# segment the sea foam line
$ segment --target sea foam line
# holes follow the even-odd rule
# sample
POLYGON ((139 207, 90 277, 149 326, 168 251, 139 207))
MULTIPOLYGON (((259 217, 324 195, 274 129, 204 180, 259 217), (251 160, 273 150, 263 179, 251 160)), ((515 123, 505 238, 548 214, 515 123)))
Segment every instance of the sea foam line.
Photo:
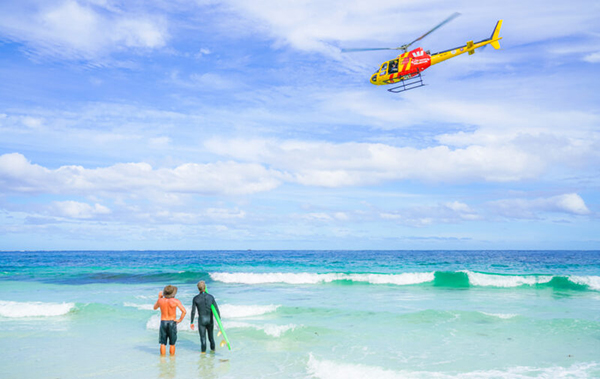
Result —
POLYGON ((531 285, 548 283, 552 280, 553 276, 535 276, 531 275, 525 276, 500 275, 477 273, 469 271, 464 271, 468 276, 470 285, 477 286, 507 287, 518 287, 524 285, 531 285))
POLYGON ((430 378, 447 379, 469 379, 502 378, 519 379, 532 377, 545 378, 586 378, 592 376, 598 366, 596 362, 588 363, 579 363, 566 367, 557 366, 544 368, 540 368, 521 366, 512 367, 501 370, 482 370, 463 373, 449 373, 429 371, 392 370, 374 366, 370 366, 359 364, 315 359, 310 353, 307 365, 307 370, 314 378, 325 379, 359 379, 371 377, 382 379, 426 379, 430 378))
POLYGON ((225 304, 219 307, 222 317, 227 318, 236 318, 255 317, 274 312, 281 306, 279 305, 239 305, 225 304))
POLYGON ((292 331, 299 327, 298 325, 294 324, 279 325, 275 324, 261 324, 261 325, 244 322, 235 321, 233 322, 224 322, 224 329, 243 328, 250 328, 262 331, 266 334, 277 338, 288 331, 292 331))
MULTIPOLYGON (((279 305, 243 305, 223 304, 219 309, 223 323, 226 328, 231 327, 252 327, 256 329, 263 330, 268 334, 278 336, 283 333, 291 328, 277 328, 277 326, 255 326, 248 323, 227 321, 228 319, 237 318, 255 317, 274 312, 281 306, 279 305)), ((150 318, 146 324, 146 329, 151 330, 158 330, 160 325, 160 314, 158 312, 150 318)), ((191 331, 190 324, 191 310, 187 312, 183 321, 178 326, 178 330, 191 331)), ((197 319, 193 321, 198 322, 197 319)))
POLYGON ((508 314, 494 313, 480 312, 488 316, 497 317, 503 319, 508 319, 513 318, 519 316, 518 314, 508 314))
POLYGON ((75 303, 54 303, 30 302, 0 301, 0 316, 10 318, 41 317, 52 317, 64 315, 68 313, 75 308, 75 303))
POLYGON ((333 273, 320 274, 314 273, 210 273, 210 277, 214 280, 226 283, 255 284, 283 283, 290 284, 311 284, 328 283, 336 281, 346 280, 356 282, 365 282, 375 284, 388 284, 405 285, 416 284, 433 281, 434 279, 434 272, 426 272, 422 273, 382 274, 355 274, 333 273))
MULTIPOLYGON (((287 332, 296 329, 299 325, 291 324, 284 325, 268 324, 252 324, 247 322, 222 320, 223 325, 226 330, 237 328, 249 328, 262 331, 266 334, 274 337, 278 337, 287 332)), ((159 330, 161 320, 159 314, 155 314, 146 322, 146 330, 159 330)), ((183 321, 177 325, 178 331, 182 331, 191 332, 190 320, 187 314, 183 321)))
POLYGON ((153 305, 151 304, 141 304, 126 302, 125 303, 124 301, 123 306, 128 307, 132 307, 141 310, 153 310, 153 305))
POLYGON ((431 282, 435 281, 436 285, 453 285, 446 283, 447 277, 438 281, 437 275, 448 275, 452 278, 466 275, 469 286, 509 288, 549 284, 558 278, 563 278, 575 284, 585 286, 593 290, 600 290, 600 276, 564 276, 542 275, 508 275, 488 273, 480 273, 467 270, 452 272, 425 272, 390 274, 361 274, 331 273, 284 273, 280 272, 270 273, 232 273, 222 272, 209 274, 213 280, 225 283, 233 283, 254 285, 282 283, 287 284, 316 284, 329 283, 337 281, 348 281, 360 283, 406 285, 411 285, 431 282))
POLYGON ((600 292, 600 276, 570 276, 569 279, 572 282, 581 285, 585 285, 594 290, 599 290, 600 292))

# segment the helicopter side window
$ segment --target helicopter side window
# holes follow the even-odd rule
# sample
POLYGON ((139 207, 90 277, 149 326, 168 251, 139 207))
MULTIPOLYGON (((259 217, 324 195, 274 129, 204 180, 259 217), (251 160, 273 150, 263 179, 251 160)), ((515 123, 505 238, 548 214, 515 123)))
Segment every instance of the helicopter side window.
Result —
POLYGON ((388 67, 388 63, 386 61, 386 64, 385 62, 381 68, 380 72, 380 76, 386 75, 387 67, 388 67))
POLYGON ((398 71, 398 63, 399 63, 398 59, 396 59, 389 62, 389 72, 390 74, 399 72, 398 71))

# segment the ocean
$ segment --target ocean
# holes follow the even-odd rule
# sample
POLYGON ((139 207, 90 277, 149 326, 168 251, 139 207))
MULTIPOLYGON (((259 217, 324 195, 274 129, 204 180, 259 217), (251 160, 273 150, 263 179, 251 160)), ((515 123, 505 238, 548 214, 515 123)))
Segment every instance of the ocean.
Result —
POLYGON ((43 378, 351 378, 600 378, 600 251, 42 251, 38 252, 0 252, 0 339, 5 350, 0 354, 0 379, 43 378), (201 355, 198 333, 190 329, 190 307, 200 279, 217 300, 232 350, 217 345, 216 353, 201 355), (168 284, 178 286, 177 296, 189 312, 179 327, 176 357, 160 357, 158 341, 159 312, 152 309, 159 292, 168 284))

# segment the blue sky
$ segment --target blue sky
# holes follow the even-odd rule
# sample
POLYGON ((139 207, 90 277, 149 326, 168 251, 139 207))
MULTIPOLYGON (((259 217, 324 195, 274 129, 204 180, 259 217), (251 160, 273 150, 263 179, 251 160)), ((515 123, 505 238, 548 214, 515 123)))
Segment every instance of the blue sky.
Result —
POLYGON ((552 2, 542 1, 378 1, 196 1, 27 0, 0 2, 0 250, 109 249, 600 249, 600 90, 600 3, 593 1, 552 2), (395 52, 340 53, 340 48, 397 46, 411 41, 456 11, 463 15, 413 46, 436 52, 489 37, 497 20, 503 19, 501 50, 487 49, 436 65, 423 74, 427 86, 397 96, 369 83, 369 76, 395 52))

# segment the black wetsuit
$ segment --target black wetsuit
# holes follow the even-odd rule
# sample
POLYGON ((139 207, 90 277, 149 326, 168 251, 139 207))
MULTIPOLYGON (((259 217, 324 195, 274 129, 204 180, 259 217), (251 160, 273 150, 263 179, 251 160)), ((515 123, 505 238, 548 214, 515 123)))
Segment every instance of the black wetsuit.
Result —
POLYGON ((199 314, 198 319, 198 329, 200 337, 201 347, 201 352, 206 352, 206 332, 208 335, 211 350, 215 351, 215 343, 213 334, 214 324, 213 314, 211 309, 211 305, 214 305, 216 311, 220 318, 220 312, 213 296, 204 292, 195 296, 192 304, 191 323, 194 323, 195 314, 197 309, 199 314))

